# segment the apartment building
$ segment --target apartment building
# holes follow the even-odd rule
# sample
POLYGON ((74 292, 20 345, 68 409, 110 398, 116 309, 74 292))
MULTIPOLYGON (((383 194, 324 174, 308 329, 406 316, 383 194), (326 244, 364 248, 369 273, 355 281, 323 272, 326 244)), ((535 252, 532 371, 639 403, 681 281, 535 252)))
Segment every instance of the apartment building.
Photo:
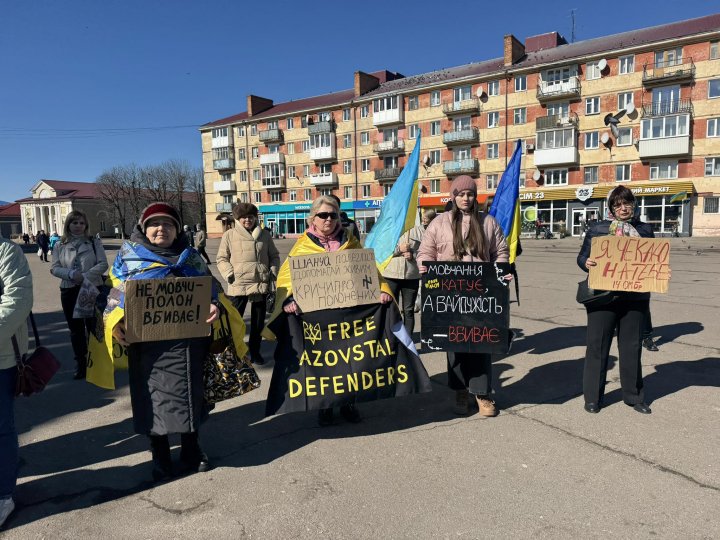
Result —
POLYGON ((504 57, 408 77, 392 71, 355 72, 353 89, 276 104, 270 99, 249 95, 245 112, 208 123, 201 128, 209 234, 221 234, 220 220, 237 200, 255 203, 261 211, 264 223, 277 233, 292 236, 304 231, 304 220, 312 200, 320 194, 334 193, 343 201, 341 206, 366 233, 377 219, 384 198, 399 175, 421 131, 420 207, 444 208, 451 180, 460 173, 477 177, 480 202, 491 199, 518 139, 524 150, 520 182, 523 225, 529 232, 537 218, 557 233, 562 229, 577 237, 582 221, 605 215, 607 194, 618 184, 627 184, 637 195, 642 217, 660 235, 720 236, 720 14, 569 44, 557 31, 527 38, 522 42, 512 35, 504 36, 504 57))

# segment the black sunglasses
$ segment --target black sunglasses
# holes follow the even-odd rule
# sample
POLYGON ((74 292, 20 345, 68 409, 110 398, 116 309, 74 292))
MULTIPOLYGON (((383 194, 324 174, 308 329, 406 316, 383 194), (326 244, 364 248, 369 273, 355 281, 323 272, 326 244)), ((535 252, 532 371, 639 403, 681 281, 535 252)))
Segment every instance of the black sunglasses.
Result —
POLYGON ((335 212, 320 212, 316 214, 316 217, 318 217, 321 219, 325 220, 329 218, 333 220, 337 219, 339 215, 335 212))

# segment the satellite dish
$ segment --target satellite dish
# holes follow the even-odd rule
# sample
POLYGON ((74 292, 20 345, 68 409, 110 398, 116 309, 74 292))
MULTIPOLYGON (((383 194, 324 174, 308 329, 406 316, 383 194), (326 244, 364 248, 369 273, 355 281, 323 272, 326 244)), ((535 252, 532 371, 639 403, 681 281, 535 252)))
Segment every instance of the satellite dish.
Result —
POLYGON ((476 91, 476 96, 479 98, 483 97, 483 96, 485 93, 482 86, 479 86, 477 90, 476 91))
POLYGON ((605 145, 609 142, 610 138, 607 132, 603 132, 601 136, 600 137, 601 142, 605 145))
POLYGON ((426 166, 429 164, 430 160, 430 159, 429 155, 425 154, 422 160, 424 166, 426 166))
POLYGON ((634 104, 631 102, 630 102, 626 104, 625 110, 627 115, 632 115, 635 111, 636 110, 634 104))
POLYGON ((607 66, 607 60, 603 58, 598 63, 598 67, 600 71, 604 71, 607 66))
POLYGON ((533 173, 533 180, 537 182, 541 177, 541 173, 540 171, 536 169, 533 173))

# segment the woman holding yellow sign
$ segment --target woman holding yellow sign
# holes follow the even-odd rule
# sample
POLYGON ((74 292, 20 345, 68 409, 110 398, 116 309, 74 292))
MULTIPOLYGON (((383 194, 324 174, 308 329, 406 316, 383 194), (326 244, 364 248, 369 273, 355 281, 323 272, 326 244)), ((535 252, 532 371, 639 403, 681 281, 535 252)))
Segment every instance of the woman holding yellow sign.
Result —
MULTIPOLYGON (((589 303, 585 304, 587 312, 587 345, 583 377, 584 409, 590 413, 598 413, 602 407, 610 346, 617 327, 620 377, 624 403, 643 414, 650 414, 651 410, 645 402, 641 366, 641 338, 645 319, 649 310, 650 293, 617 291, 595 304, 589 303)), ((587 272, 598 264, 591 256, 592 238, 608 236, 655 238, 651 227, 636 217, 636 200, 631 190, 624 186, 618 186, 612 190, 607 200, 608 210, 612 219, 595 222, 589 228, 576 262, 583 271, 587 272)))

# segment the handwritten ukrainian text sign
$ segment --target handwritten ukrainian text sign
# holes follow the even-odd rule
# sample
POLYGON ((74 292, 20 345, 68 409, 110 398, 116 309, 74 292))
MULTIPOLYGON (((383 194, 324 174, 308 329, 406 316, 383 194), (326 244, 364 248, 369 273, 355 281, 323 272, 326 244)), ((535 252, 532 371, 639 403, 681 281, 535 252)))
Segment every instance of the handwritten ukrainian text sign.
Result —
POLYGON ((289 262, 294 299, 305 313, 321 310, 356 306, 360 305, 380 303, 380 284, 373 251, 368 249, 360 250, 344 250, 319 254, 290 257, 289 262))
POLYGON ((125 282, 125 315, 126 337, 129 343, 209 336, 210 325, 205 322, 209 315, 213 279, 209 276, 202 277, 129 280, 125 282))
POLYGON ((421 336, 424 351, 438 351, 499 353, 508 351, 509 339, 509 287, 502 277, 510 272, 509 264, 503 263, 455 262, 426 262, 427 272, 423 275, 421 289, 421 336))
POLYGON ((277 337, 278 348, 275 354, 276 362, 267 398, 266 415, 318 409, 430 391, 430 381, 423 365, 403 327, 397 306, 393 303, 359 306, 331 311, 304 312, 300 315, 282 314, 269 325, 277 337))
POLYGON ((598 264, 589 270, 589 287, 594 289, 633 292, 652 292, 667 293, 669 286, 669 274, 670 244, 669 240, 634 237, 603 236, 592 239, 590 258, 594 259, 598 264))

